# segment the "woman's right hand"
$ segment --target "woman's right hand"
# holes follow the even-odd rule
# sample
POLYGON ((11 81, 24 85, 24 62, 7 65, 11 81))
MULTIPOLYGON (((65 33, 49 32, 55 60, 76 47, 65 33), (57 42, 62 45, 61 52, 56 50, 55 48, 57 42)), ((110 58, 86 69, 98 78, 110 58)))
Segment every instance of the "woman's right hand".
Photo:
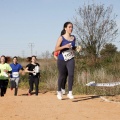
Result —
POLYGON ((5 69, 4 68, 4 72, 7 73, 9 71, 5 69))
POLYGON ((66 48, 71 48, 72 47, 71 43, 69 43, 63 46, 66 48))

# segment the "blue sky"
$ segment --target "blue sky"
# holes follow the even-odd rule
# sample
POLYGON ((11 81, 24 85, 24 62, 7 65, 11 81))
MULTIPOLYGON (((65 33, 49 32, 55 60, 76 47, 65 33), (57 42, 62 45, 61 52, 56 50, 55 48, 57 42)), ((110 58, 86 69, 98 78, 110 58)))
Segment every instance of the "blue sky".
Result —
MULTIPOLYGON (((77 15, 76 14, 75 9, 79 8, 78 7, 83 5, 83 4, 88 2, 88 0, 0 0, 0 55, 5 54, 3 55, 16 56, 30 56, 31 54, 29 43, 33 43, 33 54, 36 55, 36 54, 39 56, 47 51, 51 52, 50 53, 54 50, 56 42, 59 36, 62 29, 64 23, 69 20, 72 20, 73 16, 77 15)), ((119 7, 120 4, 120 0, 111 0, 107 1, 103 0, 94 0, 94 2, 99 4, 100 3, 105 4, 105 6, 113 5, 113 13, 117 14, 118 16, 116 20, 119 28, 120 28, 120 11, 119 7)), ((114 42, 114 43, 118 48, 119 51, 120 49, 120 42, 114 42)), ((116 41, 120 41, 120 35, 116 40, 116 41)), ((90 2, 93 0, 89 0, 90 2)))

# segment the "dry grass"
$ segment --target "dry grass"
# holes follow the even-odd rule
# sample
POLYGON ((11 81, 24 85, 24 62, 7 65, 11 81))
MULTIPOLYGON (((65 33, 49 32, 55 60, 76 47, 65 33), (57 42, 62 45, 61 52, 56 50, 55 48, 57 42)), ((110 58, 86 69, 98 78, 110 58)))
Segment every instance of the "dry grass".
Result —
MULTIPOLYGON (((92 69, 88 67, 87 67, 85 63, 83 65, 83 60, 79 59, 77 59, 75 70, 74 84, 73 89, 74 93, 77 94, 89 94, 106 95, 116 95, 120 94, 120 86, 107 88, 108 87, 86 87, 86 83, 91 82, 89 81, 94 81, 97 83, 101 83, 106 82, 104 83, 111 82, 116 82, 120 81, 120 76, 119 72, 120 68, 120 62, 113 62, 113 64, 107 64, 107 66, 105 62, 103 65, 100 65, 104 67, 96 68, 94 68, 92 69), (82 68, 84 67, 85 69, 82 68)), ((40 64, 41 76, 40 89, 54 90, 58 89, 57 88, 58 71, 56 61, 53 59, 39 59, 38 62, 40 64)), ((28 87, 27 76, 25 76, 24 79, 21 84, 21 87, 24 86, 28 87)), ((24 67, 29 63, 24 60, 20 62, 24 67)))

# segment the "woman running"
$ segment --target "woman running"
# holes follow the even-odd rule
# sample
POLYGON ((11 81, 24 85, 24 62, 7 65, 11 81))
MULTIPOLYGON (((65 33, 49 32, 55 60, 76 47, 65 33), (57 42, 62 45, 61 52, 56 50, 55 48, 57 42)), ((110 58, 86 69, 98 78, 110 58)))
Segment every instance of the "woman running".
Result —
POLYGON ((20 79, 19 73, 22 71, 23 71, 23 66, 22 68, 21 64, 18 63, 18 59, 15 55, 15 57, 13 57, 13 63, 11 64, 10 65, 12 69, 12 73, 10 77, 10 83, 11 87, 10 85, 12 91, 13 89, 14 88, 15 88, 14 95, 17 96, 18 88, 18 86, 20 79))
POLYGON ((1 97, 3 97, 6 92, 8 84, 8 80, 12 69, 9 64, 8 64, 5 56, 3 54, 0 59, 0 85, 1 93, 1 97))
POLYGON ((29 90, 28 95, 31 95, 31 93, 33 90, 33 84, 35 84, 35 93, 37 97, 38 95, 38 89, 39 85, 40 71, 40 66, 36 61, 36 56, 32 56, 31 59, 31 63, 29 63, 26 67, 25 72, 28 72, 29 74, 29 88, 30 86, 29 90))
POLYGON ((71 34, 73 30, 73 24, 70 22, 66 22, 63 27, 63 30, 61 32, 61 36, 58 38, 57 43, 55 49, 55 51, 60 51, 59 55, 58 56, 57 64, 59 73, 58 83, 58 87, 57 98, 61 100, 62 98, 61 87, 62 89, 62 83, 66 78, 66 73, 68 73, 68 91, 69 91, 67 95, 68 98, 73 99, 74 97, 72 93, 73 80, 74 76, 74 65, 75 67, 74 57, 75 41, 75 37, 72 35, 71 34))

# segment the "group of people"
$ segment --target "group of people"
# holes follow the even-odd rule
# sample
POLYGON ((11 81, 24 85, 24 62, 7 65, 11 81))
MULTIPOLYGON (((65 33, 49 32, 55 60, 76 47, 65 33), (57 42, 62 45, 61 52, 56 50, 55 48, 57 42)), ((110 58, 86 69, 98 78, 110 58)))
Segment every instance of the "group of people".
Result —
MULTIPOLYGON (((76 47, 76 39, 74 35, 72 35, 73 28, 73 24, 70 22, 66 22, 63 27, 63 29, 61 32, 61 34, 57 41, 54 52, 54 56, 57 61, 58 73, 58 83, 57 98, 60 100, 62 100, 62 95, 65 94, 65 87, 67 79, 68 76, 68 92, 67 96, 69 99, 73 99, 74 97, 72 93, 73 82, 74 78, 74 66, 75 68, 74 53, 76 49, 79 52, 81 49, 81 47, 76 47)), ((19 74, 24 71, 25 72, 29 73, 29 78, 28 76, 29 84, 29 88, 28 95, 31 95, 31 93, 33 90, 33 84, 35 84, 35 94, 38 95, 38 88, 40 76, 40 70, 39 72, 40 66, 36 61, 36 56, 32 56, 30 62, 25 68, 25 71, 23 68, 18 62, 17 57, 13 57, 13 63, 9 65, 6 60, 5 57, 6 56, 1 56, 0 61, 0 82, 1 96, 4 96, 4 93, 5 95, 8 84, 8 80, 10 76, 10 79, 11 91, 14 87, 15 89, 14 95, 16 96, 17 95, 19 80, 20 82, 20 78, 19 74)))
POLYGON ((18 91, 18 87, 20 80, 20 74, 24 74, 25 72, 29 73, 29 78, 28 76, 29 84, 29 88, 28 95, 31 95, 31 93, 33 90, 33 86, 35 83, 35 94, 38 95, 39 77, 40 79, 40 66, 36 61, 36 56, 32 56, 30 60, 30 62, 25 68, 24 70, 22 66, 22 65, 18 63, 18 59, 15 55, 15 57, 13 57, 13 60, 11 64, 8 64, 7 58, 3 55, 0 58, 0 87, 1 91, 0 92, 2 98, 6 93, 6 92, 8 85, 9 79, 10 81, 10 88, 12 91, 14 87, 15 91, 14 89, 14 95, 17 96, 18 91))

